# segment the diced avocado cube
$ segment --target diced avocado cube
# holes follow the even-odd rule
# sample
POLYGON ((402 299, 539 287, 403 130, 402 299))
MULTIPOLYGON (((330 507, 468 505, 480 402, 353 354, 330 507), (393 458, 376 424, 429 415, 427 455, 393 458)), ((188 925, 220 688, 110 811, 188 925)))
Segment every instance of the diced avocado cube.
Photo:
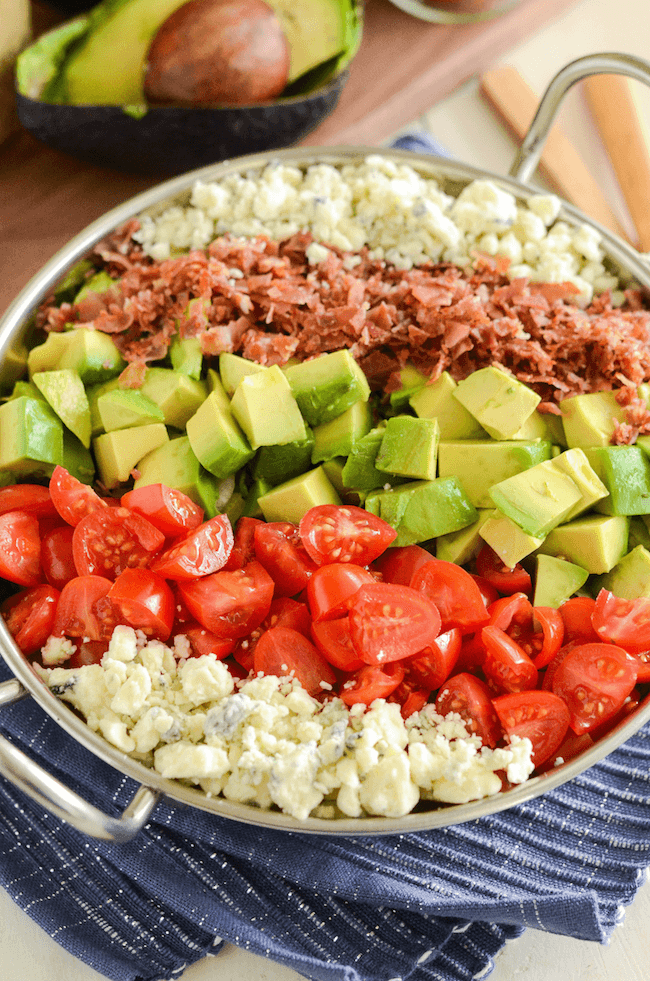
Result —
POLYGON ((532 553, 541 546, 545 538, 532 536, 523 531, 513 520, 495 510, 481 528, 479 533, 481 537, 493 550, 507 567, 511 569, 524 558, 532 553))
POLYGON ((535 582, 533 600, 533 606, 542 606, 557 609, 583 586, 589 577, 587 570, 577 565, 555 557, 539 553, 536 560, 535 582))
POLYGON ((89 403, 84 386, 77 372, 71 369, 59 369, 34 373, 32 379, 54 411, 62 421, 80 440, 84 446, 89 447, 91 438, 91 424, 89 403))
MULTIPOLYGON (((628 549, 629 518, 621 516, 594 515, 590 514, 560 525, 551 531, 539 548, 542 553, 564 558, 584 568, 591 574, 603 574, 609 572, 620 560, 628 549)), ((650 535, 647 542, 650 546, 650 535)))
POLYGON ((356 402, 360 400, 368 400, 370 393, 368 382, 362 370, 348 350, 342 350, 323 354, 310 360, 286 367, 284 373, 290 385, 301 412, 308 424, 314 427, 332 420, 341 415, 356 402))
POLYGON ((74 299, 74 303, 78 303, 86 297, 91 292, 101 295, 107 292, 111 287, 115 286, 118 281, 113 279, 105 270, 100 270, 90 277, 79 290, 74 299))
POLYGON ((14 341, 11 345, 4 353, 2 361, 2 366, 0 370, 0 390, 7 391, 20 379, 24 376, 27 369, 28 354, 28 350, 25 344, 21 341, 14 341))
POLYGON ((38 387, 29 381, 17 380, 14 385, 11 393, 8 399, 13 399, 23 397, 23 396, 39 400, 46 401, 38 387))
POLYGON ((261 372, 247 375, 241 380, 232 397, 231 404, 232 413, 244 432, 253 450, 265 445, 285 444, 306 438, 305 422, 285 376, 278 365, 266 368, 261 372))
POLYGON ((492 509, 479 509, 478 514, 478 520, 458 531, 439 536, 435 541, 435 553, 437 558, 446 561, 453 562, 459 565, 465 565, 477 556, 484 542, 480 535, 480 530, 493 513, 492 509))
POLYGON ((235 391, 241 380, 248 375, 265 371, 264 366, 258 363, 227 352, 224 352, 219 355, 219 373, 223 387, 228 397, 231 398, 235 391))
POLYGON ((60 369, 69 368, 76 371, 85 385, 99 384, 117 376, 125 367, 126 363, 111 337, 103 332, 86 328, 76 328, 63 335, 69 340, 62 352, 56 367, 60 369))
POLYGON ((642 516, 633 516, 627 519, 629 522, 629 531, 627 549, 631 551, 638 545, 643 545, 645 548, 650 550, 650 532, 642 516))
POLYGON ((208 389, 208 393, 214 395, 220 407, 225 411, 231 411, 230 406, 230 399, 226 393, 219 374, 214 368, 209 368, 206 375, 206 380, 208 389))
POLYGON ((259 498, 267 493, 272 489, 270 484, 266 481, 262 479, 255 479, 250 486, 248 493, 244 501, 242 513, 248 517, 253 517, 263 519, 264 515, 259 504, 259 498))
POLYGON ((266 521, 285 521, 298 524, 306 512, 312 507, 325 504, 340 504, 341 500, 321 466, 307 472, 272 489, 258 498, 258 504, 266 521))
POLYGON ((93 448, 100 480, 107 488, 111 489, 128 480, 141 459, 169 440, 166 428, 162 422, 148 425, 104 433, 94 439, 93 448))
POLYGON ((361 438, 367 435, 372 427, 372 413, 368 401, 361 400, 356 402, 340 416, 313 429, 314 441, 312 452, 312 464, 332 459, 338 456, 348 456, 352 451, 361 438))
POLYGON ((137 469, 139 474, 134 483, 135 488, 161 483, 169 487, 177 489, 188 495, 195 503, 204 509, 206 517, 213 517, 216 513, 217 479, 202 468, 192 449, 187 436, 181 436, 164 443, 138 461, 137 469))
POLYGON ((104 431, 108 432, 151 424, 159 422, 164 424, 164 414, 161 408, 139 390, 115 388, 98 396, 97 401, 97 411, 104 431))
POLYGON ((71 474, 83 483, 89 484, 93 482, 95 474, 95 465, 90 450, 84 446, 77 437, 64 427, 63 434, 63 451, 61 465, 71 474))
POLYGON ((179 334, 175 334, 172 338, 169 349, 169 355, 173 369, 187 375, 192 378, 198 380, 201 376, 203 361, 203 354, 200 340, 198 336, 181 338, 179 334))
POLYGON ((491 487, 550 458, 552 445, 547 441, 497 441, 486 439, 477 440, 441 441, 438 450, 438 473, 440 477, 454 476, 459 478, 472 504, 478 508, 494 508, 489 492, 491 487))
POLYGON ((159 367, 148 367, 144 381, 139 391, 148 397, 163 410, 165 425, 181 430, 185 429, 188 420, 197 410, 207 396, 207 385, 202 381, 198 381, 173 370, 159 367))
POLYGON ((605 446, 609 444, 617 422, 625 422, 625 410, 617 401, 613 391, 603 391, 575 396, 560 402, 564 430, 568 447, 585 447, 605 446))
POLYGON ((595 504, 595 510, 605 514, 620 515, 637 515, 650 513, 650 460, 639 446, 603 446, 586 448, 584 452, 590 464, 601 480, 608 494, 595 504))
POLYGON ((203 467, 216 476, 222 478, 230 476, 252 459, 254 452, 231 412, 222 409, 219 396, 213 392, 206 398, 186 424, 186 430, 192 449, 203 467))
POLYGON ((0 406, 0 472, 10 471, 16 474, 43 474, 49 476, 56 465, 61 463, 63 456, 63 436, 64 428, 60 419, 53 411, 47 402, 26 397, 22 397, 8 401, 0 406))
POLYGON ((91 423, 91 434, 93 438, 105 430, 99 413, 98 402, 100 396, 107 392, 114 391, 120 388, 119 378, 116 377, 104 383, 87 387, 86 392, 89 404, 91 423))
POLYGON ((458 385, 448 372, 443 372, 436 381, 423 387, 410 398, 409 404, 419 418, 436 418, 439 425, 441 440, 477 439, 486 435, 485 431, 473 415, 458 401, 452 396, 458 385))
POLYGON ((490 496, 495 506, 528 534, 541 539, 565 519, 566 515, 571 512, 582 498, 580 490, 572 478, 554 466, 556 460, 548 460, 496 484, 490 490, 490 496))
POLYGON ((578 503, 565 517, 563 521, 568 522, 585 511, 592 508, 596 503, 607 497, 608 489, 591 465, 584 451, 580 448, 571 448, 553 457, 553 466, 569 476, 577 486, 581 494, 581 499, 578 503))
POLYGON ((256 455, 252 469, 253 478, 267 481, 269 487, 276 486, 311 469, 314 438, 312 429, 306 426, 307 434, 305 439, 286 444, 260 447, 256 455))
POLYGON ((343 482, 343 472, 346 462, 346 458, 342 457, 336 457, 328 461, 324 461, 321 465, 327 477, 341 499, 345 503, 359 505, 360 496, 357 492, 347 488, 343 482))
POLYGON ((535 410, 528 418, 521 428, 510 438, 514 440, 547 440, 562 447, 567 447, 561 416, 548 413, 541 413, 535 410))
POLYGON ((389 491, 375 491, 366 498, 365 507, 391 524, 398 534, 393 546, 416 544, 459 530, 477 521, 478 513, 467 497, 459 481, 455 478, 438 478, 434 480, 409 482, 389 491))
POLYGON ((453 395, 478 421, 481 425, 494 439, 505 440, 512 438, 522 427, 541 401, 541 397, 530 388, 506 372, 492 365, 474 372, 458 383, 453 395))
POLYGON ((45 342, 30 349, 27 360, 28 373, 30 380, 33 373, 58 369, 60 359, 69 344, 69 332, 50 332, 47 336, 45 342))
POLYGON ((391 392, 389 396, 389 402, 392 409, 398 411, 402 412, 407 410, 409 406, 409 401, 427 382, 427 376, 421 372, 411 364, 407 363, 398 371, 399 381, 399 388, 391 392))
POLYGON ((418 418, 406 415, 398 415, 387 420, 386 426, 375 463, 376 468, 397 475, 419 479, 434 480, 437 473, 437 462, 440 433, 437 419, 418 418))
POLYGON ((650 551, 642 545, 638 545, 622 557, 616 565, 607 573, 594 579, 594 595, 603 588, 624 599, 634 599, 640 597, 650 598, 650 551))
POLYGON ((381 426, 371 430, 368 434, 360 439, 352 449, 343 468, 342 477, 345 487, 360 491, 370 491, 381 488, 387 483, 393 483, 392 479, 388 479, 386 473, 377 469, 375 465, 376 458, 381 444, 385 427, 381 426))

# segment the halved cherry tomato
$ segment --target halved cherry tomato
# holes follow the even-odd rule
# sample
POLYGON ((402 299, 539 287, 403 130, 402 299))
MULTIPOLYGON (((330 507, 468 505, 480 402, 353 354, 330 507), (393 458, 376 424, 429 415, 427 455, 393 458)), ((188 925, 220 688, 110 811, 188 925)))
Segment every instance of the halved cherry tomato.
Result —
POLYGON ((405 679, 387 698, 388 702, 397 702, 401 707, 401 715, 405 720, 415 713, 421 711, 428 701, 431 693, 425 689, 412 689, 405 679))
POLYGON ((93 664, 100 664, 108 649, 108 639, 101 641, 85 641, 77 644, 71 656, 65 666, 69 669, 75 669, 93 664))
POLYGON ((650 599, 642 597, 632 600, 617 597, 605 589, 601 589, 598 594, 592 616, 592 624, 598 636, 602 641, 620 646, 632 652, 650 649, 650 599))
POLYGON ((533 607, 525 593, 517 592, 498 599, 487 608, 490 618, 490 624, 508 632, 513 623, 521 627, 529 625, 532 621, 533 607))
POLYGON ((556 751, 549 756, 542 765, 537 768, 540 773, 546 772, 574 758, 594 745, 594 740, 589 733, 584 733, 580 735, 576 735, 573 731, 569 729, 564 739, 556 751))
POLYGON ((515 593, 511 595, 500 598, 489 607, 490 625, 505 631, 533 661, 536 668, 541 669, 551 661, 561 646, 564 638, 564 627, 562 619, 558 611, 547 607, 533 607, 524 593, 515 593))
POLYGON ((373 570, 379 573, 385 582, 406 586, 410 585, 413 577, 418 568, 431 560, 432 556, 430 552, 418 545, 411 545, 392 548, 388 549, 376 559, 372 565, 373 570))
POLYGON ((307 598, 313 622, 339 618, 348 612, 350 601, 362 585, 371 584, 377 581, 373 575, 365 569, 352 563, 334 563, 317 568, 310 578, 307 587, 307 598))
POLYGON ((111 602, 107 598, 112 583, 108 578, 97 576, 81 576, 70 581, 62 590, 58 601, 55 620, 52 632, 55 636, 66 636, 72 638, 86 638, 90 641, 108 641, 120 620, 111 602))
POLYGON ((482 667, 486 677, 498 693, 518 692, 532 689, 536 687, 538 676, 537 668, 522 648, 504 631, 497 627, 490 625, 482 629, 481 636, 486 648, 486 654, 482 667))
POLYGON ((276 596, 294 596, 304 589, 317 566, 310 557, 303 545, 296 525, 288 522, 261 522, 254 528, 254 543, 255 557, 264 567, 274 581, 276 588, 276 596))
POLYGON ((52 474, 49 485, 49 492, 55 508, 62 518, 71 525, 76 526, 85 516, 94 511, 106 509, 108 505, 91 487, 81 482, 61 466, 56 466, 52 474))
POLYGON ((440 614, 443 632, 458 626, 463 633, 471 633, 489 621, 489 615, 480 590, 470 574, 454 563, 433 558, 416 571, 410 584, 412 588, 424 595, 434 603, 440 614))
POLYGON ((292 598, 279 596, 273 599, 268 613, 260 628, 265 629, 277 626, 290 627, 307 637, 311 637, 311 618, 309 610, 306 604, 292 598))
POLYGON ((254 559, 242 569, 231 571, 223 570, 196 580, 178 581, 178 589, 189 611, 200 624, 220 638, 243 638, 261 624, 269 611, 274 589, 273 581, 264 568, 254 559))
POLYGON ((236 644, 235 640, 218 638, 211 632, 200 626, 195 626, 183 631, 190 644, 191 652, 191 656, 198 657, 209 654, 214 654, 218 660, 223 660, 234 651, 236 644))
POLYGON ((204 510, 183 492, 159 483, 133 489, 122 495, 120 504, 143 515, 167 537, 177 537, 196 528, 203 522, 204 510))
POLYGON ((483 577, 475 573, 469 573, 479 588, 485 604, 488 607, 499 599, 499 592, 493 584, 483 577))
POLYGON ((312 623, 311 632, 314 641, 320 652, 333 667, 346 672, 353 672, 362 668, 364 663, 353 647, 350 632, 349 616, 312 623))
POLYGON ((0 514, 0 577, 25 587, 36 586, 41 580, 41 568, 40 563, 41 545, 39 524, 36 517, 21 511, 10 511, 0 514))
POLYGON ((332 690, 336 682, 336 676, 330 665, 311 642, 297 631, 284 627, 274 627, 265 631, 260 637, 255 647, 253 658, 253 667, 255 672, 262 672, 267 675, 280 676, 293 675, 299 680, 303 688, 313 696, 323 695, 326 690, 332 690))
POLYGON ((0 488, 0 514, 10 511, 20 511, 30 514, 39 519, 50 517, 57 512, 52 501, 49 489, 41 485, 24 483, 10 485, 0 488))
POLYGON ((349 616, 352 643, 359 656, 365 663, 374 664, 385 663, 411 656, 431 646, 440 632, 440 615, 435 604, 424 595, 408 587, 376 582, 359 587, 350 604, 349 616))
POLYGON ((43 536, 41 544, 41 564, 45 577, 50 584, 59 590, 77 574, 73 556, 72 542, 74 527, 66 523, 57 526, 43 536))
POLYGON ((637 682, 640 684, 644 684, 650 682, 650 650, 636 652, 628 652, 634 657, 637 662, 637 682))
POLYGON ((405 675, 403 684, 409 684, 413 690, 422 690, 430 693, 440 687, 450 675, 456 664, 461 648, 462 637, 459 628, 452 628, 451 630, 440 634, 428 648, 415 656, 404 661, 405 675))
POLYGON ((515 735, 530 740, 533 748, 532 759, 536 767, 545 762, 551 755, 555 753, 565 737, 569 726, 569 710, 562 699, 550 692, 528 690, 502 695, 494 699, 493 703, 503 728, 510 738, 515 735))
POLYGON ((398 533, 388 523, 362 508, 348 505, 319 505, 310 509, 300 521, 299 532, 305 548, 312 559, 317 565, 351 562, 363 566, 370 564, 396 539, 398 533))
POLYGON ((144 567, 149 565, 164 543, 164 535, 144 517, 123 507, 115 508, 104 507, 86 514, 76 526, 73 537, 73 553, 76 569, 80 576, 98 575, 113 579, 127 568, 144 567))
POLYGON ((571 729, 578 734, 595 729, 615 715, 633 690, 636 682, 637 670, 635 659, 621 648, 609 643, 578 645, 568 651, 555 670, 552 682, 552 691, 564 700, 569 708, 571 729))
POLYGON ((397 661, 382 666, 376 665, 366 665, 351 675, 338 689, 338 695, 345 704, 349 706, 360 703, 371 705, 374 700, 387 698, 400 684, 405 674, 401 662, 397 661))
POLYGON ((478 736, 484 745, 494 748, 502 737, 502 726, 493 704, 490 692, 486 684, 474 675, 464 672, 451 676, 441 688, 435 702, 436 711, 443 717, 453 712, 459 715, 469 733, 478 736))
POLYGON ((519 592, 530 593, 532 588, 531 577, 519 563, 512 568, 507 567, 492 548, 486 543, 479 552, 476 561, 476 570, 478 574, 493 584, 501 594, 508 594, 519 592))
POLYGON ((237 521, 234 533, 234 545, 224 569, 230 571, 242 568, 249 562, 255 559, 254 536, 255 528, 264 523, 259 519, 243 516, 237 521))
POLYGON ((214 573, 223 568, 232 549, 234 540, 231 523, 227 515, 219 514, 188 533, 151 562, 151 569, 165 578, 176 580, 189 580, 214 573))
POLYGON ((564 624, 566 641, 576 641, 581 644, 593 642, 598 642, 599 638, 592 623, 592 617, 596 607, 595 600, 590 597, 582 596, 577 596, 566 601, 560 606, 559 611, 564 624))
POLYGON ((60 592, 52 586, 43 584, 21 591, 5 600, 0 607, 0 611, 16 644, 25 655, 29 656, 43 647, 53 630, 60 592))
POLYGON ((123 622, 138 630, 142 630, 147 637, 154 637, 165 642, 170 636, 174 621, 174 596, 168 585, 162 577, 149 569, 139 568, 129 568, 120 574, 112 584, 107 596, 123 622))
POLYGON ((561 647, 564 639, 564 624, 560 613, 554 608, 538 606, 534 608, 533 615, 534 622, 541 626, 541 632, 537 631, 525 642, 520 641, 520 645, 531 658, 535 666, 538 670, 547 666, 561 647))
POLYGON ((626 720, 638 707, 643 699, 643 695, 639 687, 635 686, 616 713, 604 723, 588 731, 594 742, 596 742, 626 720))

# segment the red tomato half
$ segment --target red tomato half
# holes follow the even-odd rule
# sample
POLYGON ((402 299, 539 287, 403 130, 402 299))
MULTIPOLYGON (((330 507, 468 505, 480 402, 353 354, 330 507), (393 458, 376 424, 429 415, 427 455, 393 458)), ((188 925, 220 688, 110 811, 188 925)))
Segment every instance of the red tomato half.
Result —
POLYGON ((486 606, 488 607, 499 599, 499 593, 495 586, 486 579, 474 573, 470 573, 473 579, 478 586, 486 606))
POLYGON ((274 589, 273 581, 264 568, 255 560, 246 565, 243 569, 231 571, 222 570, 211 575, 189 581, 179 581, 178 589, 189 611, 200 624, 220 638, 244 638, 261 624, 269 612, 274 589))
POLYGON ((462 638, 458 627, 439 635, 429 648, 414 657, 404 661, 405 675, 403 684, 409 684, 413 690, 421 690, 430 693, 440 687, 450 675, 454 668, 460 652, 462 638))
POLYGON ((174 621, 175 606, 173 593, 163 578, 149 569, 137 568, 130 568, 121 573, 111 586, 107 595, 121 620, 135 629, 140 630, 148 637, 154 637, 165 642, 170 636, 174 621))
POLYGON ((354 673, 339 687, 338 694, 342 701, 349 706, 360 703, 369 705, 377 698, 387 699, 397 688, 403 679, 404 671, 401 662, 393 662, 383 666, 375 665, 366 665, 354 673))
POLYGON ((484 745, 494 748, 502 737, 502 726, 493 704, 491 695, 487 685, 474 675, 467 673, 459 673, 448 679, 441 688, 435 702, 436 711, 443 717, 453 712, 459 715, 470 733, 479 737, 484 745))
POLYGON ((634 688, 637 675, 637 665, 635 659, 621 648, 608 644, 587 644, 574 647, 566 653, 554 672, 552 687, 553 692, 564 700, 569 708, 571 729, 578 734, 594 729, 614 716, 621 707, 634 688))
POLYGON ((320 505, 310 509, 300 521, 299 532, 305 548, 310 556, 318 565, 351 562, 363 566, 370 564, 396 539, 398 533, 388 523, 362 508, 348 505, 320 505))
POLYGON ((518 692, 535 688, 537 684, 538 670, 522 648, 504 631, 491 625, 482 629, 481 636, 486 648, 486 655, 482 665, 485 676, 498 693, 518 692))
POLYGON ((294 596, 303 590, 317 567, 308 554, 302 543, 297 526, 288 522, 261 522, 254 529, 254 543, 255 557, 264 567, 274 581, 276 588, 276 596, 294 596))
POLYGON ((417 569, 432 559, 432 554, 420 546, 416 545, 389 548, 373 563, 373 570, 380 573, 384 581, 395 584, 409 586, 417 569))
POLYGON ((234 533, 234 545, 224 569, 230 571, 242 568, 249 562, 255 559, 254 537, 255 527, 264 524, 261 520, 243 515, 237 521, 234 533))
POLYGON ((479 587, 469 573, 454 563, 433 558, 416 571, 411 582, 411 587, 424 595, 434 603, 439 610, 443 632, 458 626, 465 633, 471 633, 489 621, 489 615, 479 587))
POLYGON ((306 604, 289 597, 277 597, 272 600, 268 615, 262 623, 261 630, 277 626, 290 627, 307 637, 311 636, 311 617, 306 604))
POLYGON ((311 642, 297 631, 284 627, 274 627, 265 631, 260 637, 255 647, 253 658, 253 671, 281 677, 293 674, 300 682, 303 688, 314 697, 321 696, 327 690, 332 690, 336 682, 336 676, 330 665, 311 642))
POLYGON ((30 589, 21 591, 3 602, 0 609, 8 629, 20 650, 27 656, 35 653, 42 648, 53 631, 59 592, 50 585, 39 585, 30 589))
POLYGON ((592 624, 600 640, 625 648, 630 651, 643 651, 650 648, 650 599, 640 597, 634 600, 630 600, 617 597, 605 589, 601 589, 597 596, 592 616, 592 624))
POLYGON ((517 592, 530 593, 532 588, 531 577, 519 563, 512 568, 507 567, 492 548, 486 543, 481 549, 476 560, 476 570, 478 574, 493 584, 500 593, 508 595, 517 592))
POLYGON ((191 656, 197 657, 214 653, 218 660, 222 660, 232 653, 235 648, 236 644, 235 640, 217 638, 214 634, 202 627, 196 626, 183 631, 190 644, 191 650, 191 656))
POLYGON ((151 562, 151 569, 165 578, 176 580, 189 580, 214 573, 223 568, 233 547, 233 533, 229 518, 225 515, 219 514, 186 534, 187 535, 151 562))
POLYGON ((313 622, 339 618, 348 612, 350 602, 361 586, 376 582, 375 577, 365 569, 352 563, 335 563, 316 568, 307 585, 307 598, 313 622))
POLYGON ((339 670, 347 672, 356 671, 363 667, 364 663, 353 647, 350 633, 349 616, 323 621, 312 624, 311 632, 314 641, 319 650, 329 663, 339 670))
POLYGON ((75 526, 87 515, 93 511, 105 509, 109 506, 92 488, 81 482, 61 466, 56 466, 49 483, 49 490, 53 504, 60 515, 68 524, 75 526))
POLYGON ((532 759, 536 767, 543 763, 556 752, 566 735, 569 725, 569 710, 562 699, 550 692, 536 690, 505 694, 494 699, 493 703, 503 728, 509 737, 516 736, 530 739, 533 748, 532 759))
POLYGON ((411 656, 431 646, 440 632, 440 615, 435 605, 425 596, 408 587, 377 582, 360 587, 352 600, 349 613, 352 643, 360 658, 370 664, 381 664, 411 656))
POLYGON ((535 632, 527 643, 521 645, 531 658, 536 668, 541 669, 548 665, 562 646, 564 638, 564 622, 558 610, 547 607, 535 607, 533 613, 533 620, 541 627, 541 631, 535 632))
POLYGON ((10 485, 0 488, 0 514, 10 511, 20 511, 30 514, 39 519, 49 517, 55 514, 56 510, 52 501, 49 489, 40 485, 23 483, 10 485))
POLYGON ((144 517, 123 507, 113 508, 107 506, 86 514, 75 527, 73 538, 73 555, 77 571, 80 576, 98 575, 113 579, 127 568, 144 567, 149 565, 164 543, 164 536, 144 517))
POLYGON ((82 576, 72 580, 62 589, 57 606, 55 622, 52 632, 55 636, 66 636, 72 638, 86 638, 90 641, 105 641, 109 640, 115 627, 120 621, 111 602, 107 596, 112 584, 109 579, 98 576, 82 576))
POLYGON ((598 642, 599 638, 593 626, 592 617, 596 607, 595 600, 590 597, 578 596, 565 601, 558 610, 565 626, 565 642, 574 641, 580 644, 598 642))
POLYGON ((54 528, 43 536, 41 546, 41 564, 45 577, 50 584, 59 590, 68 582, 76 577, 77 573, 73 555, 72 541, 74 532, 74 527, 66 523, 54 528))
POLYGON ((185 494, 179 490, 170 488, 162 484, 152 484, 129 491, 121 497, 121 505, 139 513, 145 517, 167 537, 177 537, 196 528, 203 522, 204 511, 185 494))
POLYGON ((39 523, 36 517, 21 511, 11 511, 0 514, 0 577, 22 586, 29 587, 37 585, 41 579, 40 555, 41 547, 39 523))

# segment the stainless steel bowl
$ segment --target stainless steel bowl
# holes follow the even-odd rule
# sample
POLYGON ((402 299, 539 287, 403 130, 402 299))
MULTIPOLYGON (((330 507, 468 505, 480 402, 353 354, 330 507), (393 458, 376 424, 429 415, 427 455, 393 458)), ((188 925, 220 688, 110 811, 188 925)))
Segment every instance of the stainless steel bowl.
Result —
MULTIPOLYGON (((56 815, 89 835, 106 840, 125 841, 138 834, 162 796, 239 822, 286 831, 344 836, 406 833, 470 821, 534 798, 572 779, 616 749, 650 719, 650 694, 624 722, 578 758, 498 795, 465 804, 431 806, 397 819, 375 817, 331 820, 312 818, 300 821, 278 811, 267 811, 217 798, 208 798, 203 792, 157 774, 107 743, 48 689, 18 649, 0 617, 0 652, 15 676, 0 685, 0 708, 30 695, 77 743, 141 785, 119 819, 102 813, 41 768, 11 742, 0 735, 0 773, 56 815)), ((577 82, 591 74, 608 73, 623 74, 650 84, 650 62, 620 54, 600 54, 583 57, 565 67, 550 83, 508 177, 433 156, 371 147, 301 148, 244 157, 203 168, 168 181, 126 202, 95 221, 52 258, 21 292, 0 322, 0 371, 10 363, 10 352, 25 341, 37 306, 75 263, 89 254, 96 242, 128 219, 144 212, 156 214, 172 203, 187 203, 193 182, 216 180, 238 171, 262 168, 271 160, 307 167, 314 162, 341 164, 360 161, 367 155, 380 153, 390 159, 409 164, 424 175, 434 177, 453 195, 474 179, 489 179, 521 199, 539 190, 526 184, 536 168, 545 140, 565 93, 577 82)), ((628 244, 566 203, 560 217, 571 226, 588 225, 599 231, 610 262, 623 277, 635 282, 650 294, 650 267, 628 244)))

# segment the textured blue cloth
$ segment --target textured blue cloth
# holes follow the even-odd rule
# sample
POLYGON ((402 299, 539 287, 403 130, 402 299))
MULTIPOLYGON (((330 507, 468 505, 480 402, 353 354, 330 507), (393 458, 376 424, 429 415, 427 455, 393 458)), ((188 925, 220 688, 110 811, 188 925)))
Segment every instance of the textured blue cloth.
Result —
MULTIPOLYGON (((607 940, 635 895, 650 863, 650 729, 649 725, 613 754, 568 784, 515 808, 466 824, 414 834, 359 838, 317 837, 263 830, 162 801, 148 825, 132 842, 120 846, 93 841, 59 821, 0 779, 0 882, 16 902, 60 944, 112 981, 158 981, 179 976, 184 966, 220 949, 220 938, 281 963, 317 981, 467 981, 489 971, 495 953, 527 927, 598 942, 607 940)), ((120 814, 135 793, 135 784, 80 747, 29 698, 0 711, 0 731, 104 812, 120 814)), ((440 153, 422 134, 398 141, 403 148, 440 153)), ((11 675, 0 660, 0 681, 11 675)))

